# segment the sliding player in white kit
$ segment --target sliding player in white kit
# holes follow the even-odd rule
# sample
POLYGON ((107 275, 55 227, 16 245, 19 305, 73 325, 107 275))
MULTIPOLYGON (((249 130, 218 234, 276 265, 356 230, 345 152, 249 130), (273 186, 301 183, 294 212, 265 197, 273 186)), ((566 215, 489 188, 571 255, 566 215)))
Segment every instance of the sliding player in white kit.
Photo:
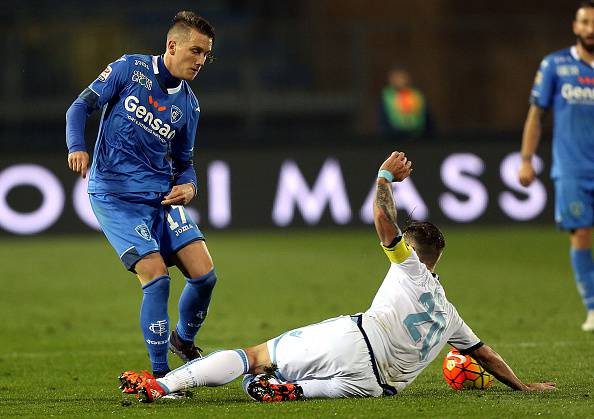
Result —
POLYGON ((418 375, 440 352, 447 342, 455 347, 464 355, 470 355, 499 380, 515 390, 550 390, 556 388, 553 383, 526 384, 519 380, 511 369, 497 353, 481 341, 466 324, 446 297, 438 276, 433 272, 445 245, 442 233, 431 223, 414 223, 402 234, 396 222, 396 212, 391 182, 403 180, 411 174, 411 163, 402 152, 393 152, 379 169, 374 204, 374 223, 383 248, 391 263, 390 268, 370 307, 365 313, 349 316, 342 316, 287 332, 265 343, 245 349, 219 351, 189 363, 156 380, 146 371, 139 373, 128 371, 120 374, 121 388, 127 392, 136 392, 140 402, 151 402, 172 392, 191 387, 224 385, 245 374, 243 382, 246 393, 257 401, 276 401, 321 398, 373 397, 397 394, 413 381, 418 375))

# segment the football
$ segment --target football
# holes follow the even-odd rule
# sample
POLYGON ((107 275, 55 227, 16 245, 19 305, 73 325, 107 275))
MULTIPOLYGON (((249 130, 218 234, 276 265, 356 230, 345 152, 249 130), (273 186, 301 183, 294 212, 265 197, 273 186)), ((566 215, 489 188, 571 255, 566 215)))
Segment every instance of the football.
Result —
POLYGON ((463 355, 457 350, 453 348, 449 351, 444 360, 442 367, 444 377, 449 386, 455 390, 468 389, 484 389, 490 387, 493 381, 493 376, 489 373, 474 359, 467 355, 463 355))

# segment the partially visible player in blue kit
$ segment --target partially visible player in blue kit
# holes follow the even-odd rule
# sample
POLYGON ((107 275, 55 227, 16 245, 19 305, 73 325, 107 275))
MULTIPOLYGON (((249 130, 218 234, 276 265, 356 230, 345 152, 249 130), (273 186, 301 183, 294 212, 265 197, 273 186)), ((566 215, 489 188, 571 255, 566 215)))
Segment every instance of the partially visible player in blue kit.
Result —
POLYGON ((592 256, 592 227, 594 223, 594 0, 581 2, 573 24, 573 31, 577 39, 576 45, 551 54, 544 58, 537 73, 531 95, 529 113, 525 124, 522 143, 522 163, 519 173, 520 184, 529 186, 535 177, 532 159, 540 139, 542 128, 542 119, 546 110, 552 107, 554 115, 553 150, 553 161, 551 173, 555 186, 555 218, 559 227, 570 232, 570 256, 577 286, 587 311, 587 319, 582 325, 583 331, 594 331, 594 262, 592 256))
POLYGON ((94 111, 101 109, 101 122, 89 175, 88 190, 92 207, 104 233, 126 268, 137 275, 142 287, 143 297, 140 312, 140 323, 154 374, 162 377, 170 370, 167 357, 168 348, 186 362, 201 356, 194 339, 206 316, 216 278, 213 263, 202 234, 183 207, 195 197, 197 181, 192 159, 200 107, 189 85, 210 58, 215 35, 213 27, 205 20, 192 12, 182 11, 177 13, 167 34, 166 52, 161 56, 139 55, 125 55, 109 65, 70 106, 66 115, 67 126, 68 166, 86 178, 89 162, 84 139, 86 118, 94 111), (179 300, 179 321, 171 334, 167 309, 170 285, 168 266, 177 266, 186 278, 187 282, 179 300))

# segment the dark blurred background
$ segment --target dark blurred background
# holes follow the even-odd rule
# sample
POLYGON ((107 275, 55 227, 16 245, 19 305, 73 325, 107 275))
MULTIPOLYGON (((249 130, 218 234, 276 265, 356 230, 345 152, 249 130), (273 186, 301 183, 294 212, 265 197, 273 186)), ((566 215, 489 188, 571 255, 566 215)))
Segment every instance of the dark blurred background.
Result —
MULTIPOLYGON (((195 10, 216 26, 215 62, 207 65, 191 84, 201 103, 201 116, 195 145, 200 198, 193 203, 203 225, 219 227, 280 225, 270 217, 278 208, 283 179, 301 185, 285 204, 296 210, 296 225, 313 224, 299 216, 313 210, 314 224, 368 224, 369 191, 376 168, 390 149, 406 150, 415 162, 413 201, 406 210, 442 222, 471 222, 552 222, 551 185, 549 179, 550 123, 545 131, 541 147, 540 184, 529 189, 518 186, 516 175, 522 128, 528 107, 528 95, 540 60, 548 53, 574 44, 571 24, 579 2, 550 0, 498 1, 431 0, 414 2, 405 0, 298 0, 286 2, 266 0, 153 1, 2 1, 0 12, 0 40, 4 51, 0 75, 0 232, 65 232, 89 230, 81 212, 92 218, 83 187, 66 167, 65 112, 72 101, 107 65, 125 53, 162 54, 166 35, 172 16, 181 9, 195 10), (422 95, 432 127, 408 137, 391 135, 382 127, 382 101, 391 68, 406 69, 414 87, 422 95), (336 218, 329 195, 342 193, 334 182, 346 183, 345 216, 336 218), (224 202, 225 223, 214 224, 216 202, 224 202), (44 175, 34 174, 26 164, 50 170, 44 175), (294 161, 301 173, 291 168, 294 161), (256 199, 260 206, 248 206, 256 199)), ((404 113, 420 108, 419 101, 409 94, 394 99, 404 113)), ((87 146, 92 151, 98 123, 98 111, 87 123, 87 146)))
POLYGON ((231 147, 235 145, 382 141, 378 123, 378 99, 390 65, 405 65, 431 106, 436 125, 436 138, 480 141, 486 138, 519 141, 531 83, 540 59, 548 53, 574 43, 570 25, 578 2, 545 0, 499 1, 430 0, 421 2, 402 0, 305 0, 287 1, 210 0, 201 2, 125 1, 104 0, 98 3, 68 0, 3 2, 0 18, 4 56, 0 80, 0 151, 64 151, 64 114, 71 101, 112 61, 125 53, 160 53, 164 50, 165 34, 171 17, 180 9, 196 10, 216 26, 215 63, 207 67, 192 84, 201 102, 202 113, 198 137, 198 147, 231 147))

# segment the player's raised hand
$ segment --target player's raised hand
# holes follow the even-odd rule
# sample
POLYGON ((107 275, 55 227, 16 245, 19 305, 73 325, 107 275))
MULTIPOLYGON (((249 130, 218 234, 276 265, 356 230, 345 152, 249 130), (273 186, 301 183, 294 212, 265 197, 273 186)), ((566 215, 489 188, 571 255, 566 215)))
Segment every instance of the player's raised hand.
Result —
POLYGON ((542 383, 536 383, 526 384, 527 388, 528 386, 528 391, 545 391, 556 390, 556 384, 552 382, 546 382, 542 383))
POLYGON ((526 187, 530 185, 534 181, 535 177, 535 172, 531 160, 524 160, 521 164, 518 175, 520 184, 526 187))
POLYGON ((163 205, 186 205, 192 200, 195 195, 195 191, 194 187, 190 182, 185 184, 173 186, 172 190, 166 195, 161 203, 163 205))
POLYGON ((387 170, 392 173, 394 177, 394 181, 398 182, 402 181, 410 175, 412 171, 412 162, 407 159, 406 155, 402 152, 394 151, 384 162, 381 166, 379 170, 387 170))
POLYGON ((88 153, 84 151, 77 151, 68 154, 68 165, 71 170, 77 173, 81 173, 82 178, 86 178, 87 173, 90 159, 88 153))

